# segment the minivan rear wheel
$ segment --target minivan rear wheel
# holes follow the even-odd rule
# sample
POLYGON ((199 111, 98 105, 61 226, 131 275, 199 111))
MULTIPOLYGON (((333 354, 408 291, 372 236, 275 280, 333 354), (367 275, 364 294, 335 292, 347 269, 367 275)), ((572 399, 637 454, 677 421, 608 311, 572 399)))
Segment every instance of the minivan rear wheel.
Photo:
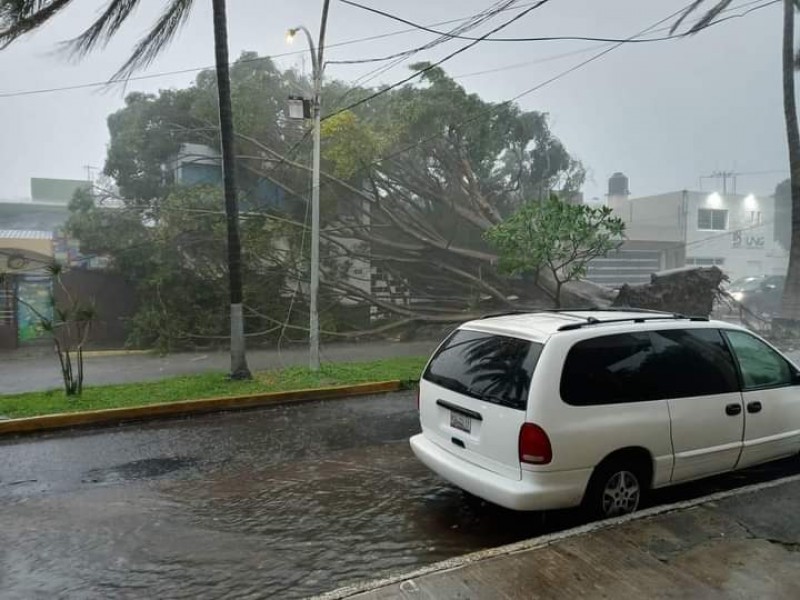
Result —
POLYGON ((644 490, 643 478, 641 470, 633 466, 622 463, 611 463, 598 467, 591 479, 584 501, 584 507, 596 518, 608 518, 620 516, 634 512, 640 505, 644 490))

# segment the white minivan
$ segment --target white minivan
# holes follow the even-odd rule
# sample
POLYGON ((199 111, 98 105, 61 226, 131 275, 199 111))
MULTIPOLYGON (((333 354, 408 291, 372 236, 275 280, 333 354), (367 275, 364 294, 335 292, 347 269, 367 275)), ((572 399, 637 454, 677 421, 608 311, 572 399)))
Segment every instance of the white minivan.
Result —
POLYGON ((420 378, 419 409, 422 432, 409 440, 417 458, 449 482, 476 496, 514 510, 542 510, 583 506, 602 518, 635 511, 647 491, 800 453, 800 370, 766 341, 746 330, 726 323, 646 311, 578 310, 504 315, 472 321, 459 326, 436 350, 420 378))

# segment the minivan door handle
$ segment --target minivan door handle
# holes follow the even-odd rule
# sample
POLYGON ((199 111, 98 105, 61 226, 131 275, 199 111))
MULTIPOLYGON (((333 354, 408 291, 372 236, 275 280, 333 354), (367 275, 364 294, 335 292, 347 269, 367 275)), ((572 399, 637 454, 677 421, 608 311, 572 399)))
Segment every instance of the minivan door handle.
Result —
POLYGON ((748 413, 757 413, 761 411, 762 407, 762 406, 761 402, 757 401, 752 401, 754 402, 749 402, 747 405, 747 409, 748 413))
POLYGON ((738 415, 742 412, 742 408, 741 404, 736 403, 734 404, 730 404, 726 405, 725 410, 726 414, 730 416, 734 416, 738 415))

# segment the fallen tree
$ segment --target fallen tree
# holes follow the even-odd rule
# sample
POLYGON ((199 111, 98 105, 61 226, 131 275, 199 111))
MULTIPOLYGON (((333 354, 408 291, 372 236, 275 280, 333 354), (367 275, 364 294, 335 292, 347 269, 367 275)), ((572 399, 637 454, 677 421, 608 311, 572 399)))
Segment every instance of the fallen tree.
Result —
POLYGON ((721 286, 728 279, 718 267, 685 267, 652 274, 650 283, 637 285, 624 285, 620 290, 612 305, 616 307, 632 307, 678 313, 690 316, 710 316, 715 304, 721 298, 721 286))
MULTIPOLYGON (((546 114, 523 110, 511 103, 491 104, 464 90, 439 69, 429 69, 419 86, 400 87, 350 110, 336 111, 336 98, 365 96, 375 90, 348 89, 338 82, 326 82, 325 105, 330 110, 323 129, 321 268, 323 333, 337 338, 395 334, 427 327, 436 328, 494 311, 549 308, 559 296, 563 306, 609 306, 615 299, 614 291, 579 279, 586 269, 571 271, 567 283, 550 269, 506 275, 498 267, 501 256, 486 240, 486 232, 504 222, 525 205, 556 197, 571 202, 584 179, 584 170, 549 129, 546 114), (366 318, 356 323, 345 322, 337 312, 344 305, 366 308, 366 318)), ((75 208, 71 228, 86 252, 103 254, 138 285, 142 303, 134 325, 144 338, 157 331, 165 347, 195 340, 224 340, 227 336, 226 314, 220 308, 225 276, 224 250, 219 231, 223 206, 212 188, 192 188, 174 180, 168 166, 187 143, 218 147, 213 74, 201 73, 192 87, 152 95, 131 94, 124 108, 108 118, 111 138, 105 172, 115 182, 123 209, 75 208)), ((291 330, 304 331, 308 274, 308 197, 310 137, 302 126, 288 122, 282 110, 286 96, 310 83, 293 72, 281 72, 268 60, 246 54, 231 69, 237 136, 237 167, 241 174, 247 335, 275 341, 291 330), (282 208, 269 201, 278 197, 287 199, 282 208)), ((208 164, 208 153, 197 157, 208 164)))

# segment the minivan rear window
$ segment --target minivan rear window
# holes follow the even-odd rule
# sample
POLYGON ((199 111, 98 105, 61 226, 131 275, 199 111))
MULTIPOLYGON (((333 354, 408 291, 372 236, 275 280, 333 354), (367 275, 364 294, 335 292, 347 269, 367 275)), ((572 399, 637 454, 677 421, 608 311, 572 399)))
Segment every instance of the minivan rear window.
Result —
POLYGON ((531 379, 542 348, 542 344, 516 338, 468 330, 456 330, 439 349, 430 362, 423 376, 426 380, 455 392, 488 402, 525 411, 531 379))

